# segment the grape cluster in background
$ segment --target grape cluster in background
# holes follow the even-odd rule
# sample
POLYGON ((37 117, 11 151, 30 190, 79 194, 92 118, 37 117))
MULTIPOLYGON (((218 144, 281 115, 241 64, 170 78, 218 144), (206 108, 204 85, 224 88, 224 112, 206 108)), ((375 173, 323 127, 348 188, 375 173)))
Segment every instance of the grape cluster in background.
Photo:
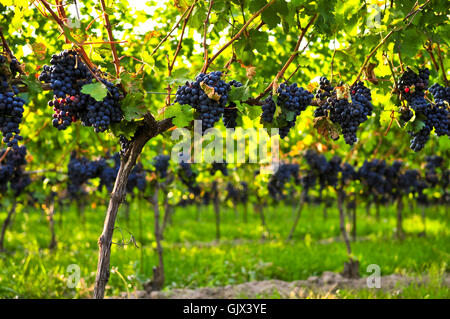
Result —
POLYGON ((162 155, 158 155, 153 158, 154 167, 155 167, 157 175, 162 179, 166 177, 169 166, 169 164, 170 156, 160 154, 162 155))
POLYGON ((68 166, 68 185, 67 189, 69 194, 72 198, 77 198, 86 193, 82 186, 89 182, 89 180, 99 177, 101 174, 101 168, 100 161, 92 161, 84 157, 79 157, 75 151, 71 152, 70 160, 68 166))
POLYGON ((217 171, 219 171, 221 172, 223 176, 228 176, 227 162, 226 164, 225 160, 223 163, 217 162, 213 162, 210 171, 210 175, 213 176, 215 175, 217 171))
MULTIPOLYGON (((76 152, 72 152, 68 166, 68 185, 67 189, 70 197, 76 199, 88 194, 85 186, 89 185, 93 179, 99 179, 99 185, 97 189, 101 190, 105 187, 108 192, 112 192, 114 185, 120 166, 120 157, 119 153, 116 153, 112 156, 108 156, 94 160, 90 160, 83 156, 78 156, 76 152), (114 165, 109 165, 110 161, 114 165)), ((143 168, 142 164, 138 163, 133 169, 128 177, 127 190, 128 193, 133 194, 133 190, 136 189, 140 191, 144 191, 146 186, 146 172, 143 168)), ((95 191, 97 188, 92 187, 91 191, 95 191)))
POLYGON ((301 169, 298 163, 283 163, 270 179, 267 188, 270 196, 277 201, 285 198, 285 187, 288 181, 294 181, 294 185, 301 185, 306 195, 317 185, 318 189, 320 202, 322 201, 322 191, 328 187, 336 189, 342 189, 356 182, 363 186, 362 194, 377 203, 393 201, 411 193, 421 204, 428 204, 429 200, 424 193, 424 189, 439 187, 444 191, 441 201, 446 202, 450 199, 446 190, 450 182, 450 169, 445 167, 443 158, 435 155, 426 157, 424 175, 419 170, 404 168, 404 162, 396 160, 389 164, 384 160, 380 159, 365 160, 363 164, 359 167, 343 161, 337 155, 328 160, 324 155, 312 150, 307 150, 303 156, 307 165, 307 169, 301 169))
POLYGON ((229 200, 234 204, 232 205, 237 205, 241 203, 245 205, 248 202, 249 192, 248 184, 244 181, 243 181, 238 184, 239 185, 235 185, 231 182, 228 182, 226 186, 226 194, 225 201, 229 200))
POLYGON ((182 160, 179 164, 178 177, 183 184, 187 187, 190 193, 194 194, 194 196, 196 196, 200 195, 200 188, 197 183, 197 179, 198 175, 197 173, 193 171, 191 162, 190 164, 182 160))
POLYGON ((283 191, 285 184, 293 178, 295 182, 299 182, 299 164, 281 164, 276 171, 271 177, 268 184, 268 189, 270 196, 275 199, 279 199, 284 198, 283 191))
POLYGON ((31 182, 29 175, 24 174, 24 167, 26 164, 26 158, 27 150, 25 146, 19 146, 21 147, 0 150, 0 158, 4 159, 0 163, 0 194, 5 194, 9 188, 13 191, 15 196, 19 196, 31 182))

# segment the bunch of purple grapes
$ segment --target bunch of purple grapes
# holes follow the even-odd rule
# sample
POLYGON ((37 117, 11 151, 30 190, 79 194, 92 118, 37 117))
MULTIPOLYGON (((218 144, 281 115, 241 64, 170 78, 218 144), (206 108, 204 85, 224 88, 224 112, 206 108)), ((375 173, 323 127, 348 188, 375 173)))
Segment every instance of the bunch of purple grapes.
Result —
POLYGON ((244 204, 245 204, 248 202, 249 194, 249 188, 247 182, 243 181, 240 184, 241 188, 240 189, 240 202, 244 204))
POLYGON ((114 185, 120 166, 120 157, 119 153, 115 153, 111 158, 113 162, 113 166, 109 165, 107 160, 110 158, 105 158, 100 161, 101 168, 99 189, 101 190, 104 186, 108 191, 108 192, 112 192, 114 185))
POLYGON ((320 190, 321 191, 328 186, 336 187, 338 183, 339 179, 339 174, 341 171, 341 164, 342 160, 339 156, 335 156, 328 160, 326 158, 323 154, 320 154, 312 150, 308 150, 305 154, 304 157, 310 168, 308 175, 310 175, 307 179, 315 182, 316 180, 319 182, 320 190))
POLYGON ((399 176, 398 181, 398 189, 404 194, 414 194, 418 192, 418 190, 420 175, 419 171, 417 170, 409 169, 411 170, 407 170, 399 176))
POLYGON ((430 92, 433 96, 435 101, 438 102, 445 102, 450 103, 450 87, 444 87, 438 84, 439 83, 434 83, 429 89, 430 92))
MULTIPOLYGON (((357 130, 360 125, 365 122, 372 113, 373 107, 371 101, 371 94, 369 89, 361 82, 350 88, 351 103, 347 98, 338 98, 337 89, 332 87, 330 82, 326 77, 321 77, 320 79, 318 92, 316 94, 316 98, 319 102, 319 106, 315 110, 314 114, 315 118, 327 116, 333 123, 338 124, 341 128, 346 144, 353 145, 357 140, 357 130)), ((345 83, 340 83, 341 88, 345 83)))
POLYGON ((354 167, 349 163, 343 163, 341 167, 341 183, 344 185, 356 179, 357 177, 357 173, 354 167))
MULTIPOLYGON (((100 170, 99 176, 100 180, 99 189, 101 189, 105 186, 109 193, 113 190, 114 185, 120 166, 120 157, 119 153, 115 153, 111 158, 113 161, 114 166, 110 166, 107 160, 110 158, 103 158, 99 160, 100 170)), ((137 189, 142 192, 145 190, 147 182, 146 181, 146 172, 141 163, 137 163, 130 173, 127 183, 127 193, 133 194, 133 190, 137 189)))
POLYGON ((425 167, 425 178, 427 182, 432 186, 430 187, 435 187, 437 186, 439 182, 440 177, 439 179, 438 169, 442 170, 443 168, 444 161, 443 157, 436 155, 433 155, 425 157, 426 162, 425 167))
MULTIPOLYGON (((99 178, 100 181, 98 189, 101 190, 105 187, 111 193, 120 167, 120 157, 119 153, 115 153, 111 158, 108 154, 105 158, 100 158, 97 160, 90 160, 85 157, 78 157, 76 152, 72 152, 68 167, 69 182, 68 187, 68 191, 72 198, 78 199, 82 195, 86 194, 85 190, 83 186, 89 184, 92 179, 99 178), (108 163, 111 159, 113 163, 112 166, 108 163)), ((135 188, 143 192, 146 186, 146 172, 141 163, 138 163, 130 173, 127 183, 127 192, 132 193, 135 188)))
POLYGON ((268 123, 272 123, 276 109, 276 105, 273 99, 271 94, 269 97, 264 100, 264 104, 262 106, 262 112, 261 119, 261 123, 267 122, 268 123))
MULTIPOLYGON (((402 98, 406 100, 409 108, 413 110, 417 118, 423 118, 423 126, 417 131, 408 131, 411 137, 410 148, 416 152, 420 151, 425 145, 430 138, 430 133, 434 130, 437 136, 450 136, 450 115, 448 103, 449 94, 449 90, 437 84, 432 85, 429 89, 435 99, 433 104, 426 97, 426 92, 428 88, 430 71, 425 68, 416 73, 408 67, 399 80, 398 86, 402 98)), ((412 112, 408 108, 402 111, 401 119, 408 122, 412 117, 412 112)))
MULTIPOLYGON (((175 101, 182 105, 189 105, 196 110, 196 119, 201 120, 202 122, 202 132, 213 127, 216 122, 219 121, 224 113, 225 107, 227 105, 228 97, 232 85, 237 86, 239 82, 236 81, 228 83, 221 79, 223 74, 219 71, 215 71, 207 74, 201 73, 196 77, 195 81, 189 81, 184 85, 179 87, 176 93, 176 99, 175 101), (205 92, 201 86, 208 87, 214 91, 212 92, 205 92), (216 98, 210 98, 207 93, 212 93, 216 98)), ((228 110, 227 112, 227 118, 229 117, 228 110)))
POLYGON ((60 130, 65 130, 73 122, 80 120, 83 126, 93 126, 96 133, 103 132, 108 129, 111 124, 118 123, 122 120, 122 113, 120 105, 120 101, 123 97, 120 91, 114 84, 102 76, 107 76, 96 70, 90 70, 81 59, 76 51, 72 50, 65 50, 60 53, 53 55, 50 61, 51 66, 45 65, 42 72, 39 77, 39 80, 50 84, 55 98, 48 103, 54 110, 52 125, 60 130), (81 93, 82 87, 93 82, 94 78, 100 81, 107 89, 107 95, 102 101, 98 101, 89 95, 81 93))
POLYGON ((385 194, 390 194, 388 195, 392 198, 397 198, 401 193, 398 188, 398 182, 401 175, 401 169, 403 166, 403 162, 396 160, 391 165, 387 165, 385 170, 384 173, 385 181, 384 186, 384 190, 385 194))
POLYGON ((277 103, 281 110, 279 118, 283 120, 278 123, 280 124, 279 130, 280 138, 284 139, 288 134, 291 128, 295 126, 297 117, 309 106, 314 96, 313 94, 301 87, 298 87, 297 82, 290 85, 286 83, 281 83, 277 90, 278 98, 275 105, 272 94, 263 103, 262 108, 261 123, 272 123, 273 121, 277 103))
POLYGON ((7 58, 0 54, 0 130, 3 136, 2 141, 7 144, 7 147, 19 148, 18 142, 24 139, 20 134, 19 126, 22 120, 24 110, 25 100, 17 96, 19 92, 18 88, 14 85, 10 85, 10 79, 16 75, 18 71, 17 60, 14 58, 7 66, 7 58))
MULTIPOLYGON (((224 109, 223 118, 223 122, 225 127, 228 128, 235 128, 237 124, 238 112, 238 111, 237 107, 235 103, 231 101, 228 106, 224 109)), ((229 81, 229 85, 233 87, 243 87, 242 83, 239 82, 235 80, 229 81)))
POLYGON ((311 187, 314 186, 316 181, 318 181, 320 186, 321 191, 327 186, 327 178, 326 173, 329 168, 329 164, 325 156, 316 152, 312 150, 307 150, 304 157, 310 169, 307 177, 304 182, 311 182, 311 187))
POLYGON ((435 103, 434 107, 428 112, 427 117, 430 119, 431 123, 435 129, 436 134, 439 136, 443 136, 445 135, 450 136, 450 113, 449 109, 450 99, 450 87, 443 87, 436 83, 429 88, 429 90, 433 96, 435 103))

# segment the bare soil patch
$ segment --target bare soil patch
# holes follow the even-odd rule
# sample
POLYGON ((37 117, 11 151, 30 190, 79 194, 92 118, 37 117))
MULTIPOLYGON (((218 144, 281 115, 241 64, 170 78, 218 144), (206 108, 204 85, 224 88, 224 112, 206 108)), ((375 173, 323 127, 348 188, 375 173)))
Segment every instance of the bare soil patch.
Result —
MULTIPOLYGON (((254 298, 269 298, 273 296, 284 298, 332 297, 339 289, 359 290, 364 289, 368 289, 367 282, 367 278, 349 279, 344 277, 337 273, 329 272, 324 272, 320 277, 316 276, 309 277, 307 280, 301 280, 289 282, 278 280, 273 280, 255 281, 242 284, 219 287, 208 287, 192 289, 173 289, 166 291, 147 291, 143 290, 134 292, 129 294, 124 293, 118 298, 145 299, 213 299, 254 298)), ((427 277, 417 278, 396 274, 381 277, 381 289, 385 291, 400 291, 411 284, 426 285, 429 280, 427 277)), ((442 285, 450 287, 450 275, 447 274, 442 277, 442 285)))

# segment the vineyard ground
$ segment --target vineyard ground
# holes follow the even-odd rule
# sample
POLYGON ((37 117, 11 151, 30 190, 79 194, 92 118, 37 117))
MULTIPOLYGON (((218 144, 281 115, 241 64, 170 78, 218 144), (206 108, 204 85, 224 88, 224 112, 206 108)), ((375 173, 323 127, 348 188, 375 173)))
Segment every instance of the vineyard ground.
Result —
POLYGON ((219 287, 209 287, 193 289, 175 289, 163 291, 148 291, 142 290, 120 294, 120 298, 125 299, 231 299, 236 298, 240 299, 251 298, 302 298, 324 298, 328 299, 347 298, 414 298, 418 295, 417 290, 421 290, 420 295, 427 296, 431 292, 437 297, 446 298, 450 289, 450 275, 440 275, 412 277, 395 274, 380 277, 380 288, 367 288, 367 278, 351 279, 344 278, 340 274, 326 271, 320 276, 312 276, 307 279, 289 282, 280 280, 274 280, 254 281, 236 285, 230 285, 219 287))
MULTIPOLYGON (((177 208, 172 224, 168 226, 163 243, 165 251, 166 286, 163 293, 169 293, 179 288, 219 287, 231 285, 235 286, 249 282, 261 282, 263 287, 267 281, 278 280, 288 282, 306 280, 312 276, 321 276, 328 271, 340 273, 347 258, 344 244, 338 240, 328 240, 339 238, 339 221, 336 207, 328 208, 328 218, 324 220, 322 207, 311 204, 305 207, 293 240, 289 242, 285 241, 293 221, 292 207, 285 205, 265 209, 266 217, 271 236, 261 242, 261 230, 259 217, 249 208, 248 224, 242 221, 241 207, 237 218, 232 209, 223 207, 221 230, 224 242, 215 244, 215 222, 212 207, 201 209, 200 220, 196 221, 196 207, 177 208)), ((55 215, 58 246, 53 252, 46 249, 51 239, 46 217, 41 209, 25 209, 19 205, 18 212, 6 237, 6 253, 0 253, 0 296, 7 298, 89 298, 92 294, 98 253, 97 240, 101 231, 105 208, 100 206, 87 208, 81 217, 75 207, 66 207, 62 213, 58 208, 55 215), (68 288, 67 282, 71 277, 66 268, 72 264, 79 265, 81 278, 77 289, 68 288)), ((362 277, 370 275, 366 270, 369 264, 379 264, 383 276, 393 275, 421 280, 424 276, 430 279, 428 284, 414 290, 414 282, 406 282, 400 293, 395 290, 356 290, 346 286, 327 294, 327 289, 313 289, 304 293, 340 298, 367 298, 372 296, 409 297, 425 298, 450 297, 449 286, 441 283, 450 271, 450 231, 448 213, 444 207, 427 207, 427 236, 421 236, 423 225, 419 208, 406 205, 404 227, 408 237, 403 241, 397 241, 393 235, 395 228, 395 207, 382 207, 381 219, 376 221, 374 208, 368 216, 364 207, 358 208, 358 238, 364 239, 352 243, 354 255, 360 260, 362 277)), ((135 201, 130 205, 130 220, 125 219, 125 207, 120 211, 114 241, 120 244, 123 233, 125 243, 130 237, 130 233, 135 237, 139 248, 132 245, 113 245, 111 278, 106 292, 109 297, 142 290, 142 286, 151 276, 156 260, 151 206, 147 203, 135 201)), ((285 290, 267 295, 267 290, 256 288, 247 292, 248 296, 276 298, 284 296, 285 290)), ((0 214, 0 220, 4 220, 6 213, 3 208, 0 214)), ((245 297, 245 292, 236 296, 245 297)))

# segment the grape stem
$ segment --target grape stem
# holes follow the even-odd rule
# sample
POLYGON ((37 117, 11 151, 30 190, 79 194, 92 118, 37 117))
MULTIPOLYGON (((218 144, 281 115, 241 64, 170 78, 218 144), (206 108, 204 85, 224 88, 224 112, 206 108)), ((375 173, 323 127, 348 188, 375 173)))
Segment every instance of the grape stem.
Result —
POLYGON ((434 67, 437 72, 439 72, 439 66, 436 61, 434 54, 433 55, 432 45, 431 41, 428 41, 427 45, 424 45, 424 49, 428 52, 432 61, 434 67))
POLYGON ((334 67, 334 62, 336 51, 336 39, 334 39, 333 44, 334 48, 333 49, 333 53, 330 65, 330 74, 331 72, 330 79, 330 83, 333 83, 334 67))
POLYGON ((214 1, 215 0, 210 0, 209 3, 209 7, 204 23, 204 34, 203 38, 204 58, 204 65, 202 69, 202 73, 205 73, 207 68, 208 62, 208 49, 206 41, 208 27, 209 19, 212 8, 214 1))
MULTIPOLYGON (((387 40, 394 32, 401 29, 403 27, 394 27, 377 45, 369 54, 365 59, 362 66, 361 67, 352 86, 357 84, 356 83, 360 80, 361 75, 370 59, 376 52, 387 40)), ((414 10, 414 8, 409 12, 403 20, 404 23, 409 17, 413 16, 413 19, 417 13, 422 10, 424 6, 430 2, 430 0, 426 0, 428 1, 426 2, 418 8, 414 10)), ((401 67, 403 72, 403 64, 401 61, 401 67)), ((412 19, 408 22, 408 26, 412 21, 412 19)), ((400 56, 400 52, 399 54, 400 62, 401 60, 400 56)))
POLYGON ((265 95, 267 95, 274 85, 278 80, 278 79, 282 78, 288 67, 301 52, 299 49, 301 42, 310 26, 311 26, 317 17, 317 12, 310 20, 307 25, 303 28, 301 33, 298 39, 293 52, 287 61, 282 68, 277 74, 274 79, 269 85, 256 99, 258 101, 262 99, 265 95))
POLYGON ((399 29, 399 28, 396 27, 390 31, 377 45, 366 57, 357 75, 355 80, 352 85, 353 87, 359 81, 362 74, 367 64, 371 58, 376 52, 386 41, 393 33, 399 29))
POLYGON ((190 7, 183 12, 183 13, 179 19, 168 34, 163 38, 153 50, 150 56, 153 56, 159 48, 168 38, 178 27, 181 22, 188 11, 189 11, 190 7))
MULTIPOLYGON (((64 33, 64 28, 67 27, 64 23, 58 16, 51 8, 49 4, 44 0, 37 0, 44 5, 44 6, 49 12, 55 21, 58 23, 64 33)), ((67 40, 67 37, 66 38, 67 40)))
POLYGON ((60 0, 56 0, 56 2, 57 10, 60 16, 62 17, 64 21, 67 21, 67 17, 65 13, 64 7, 62 5, 60 0))
POLYGON ((100 0, 104 18, 105 22, 105 26, 107 30, 109 40, 113 57, 113 61, 115 68, 116 73, 116 77, 119 77, 120 71, 120 62, 118 57, 117 50, 115 45, 114 38, 112 32, 112 28, 110 23, 109 16, 106 11, 106 7, 105 2, 104 0, 100 0))
MULTIPOLYGON (((147 91, 144 93, 149 94, 157 94, 164 95, 168 95, 168 93, 164 92, 155 92, 147 91)), ((172 95, 177 95, 175 94, 169 94, 172 95)))
MULTIPOLYGON (((298 64, 296 68, 292 73, 286 80, 286 82, 290 81, 291 77, 292 78, 302 65, 301 63, 299 64, 298 64)), ((302 52, 309 46, 309 45, 311 41, 311 39, 305 46, 304 48, 299 51, 302 52)))
POLYGON ((384 52, 383 55, 388 63, 392 76, 394 80, 394 90, 400 94, 400 97, 402 105, 404 108, 408 109, 408 106, 406 105, 402 96, 402 92, 399 89, 397 85, 398 82, 395 74, 393 65, 393 61, 389 60, 387 56, 386 52, 384 52))
MULTIPOLYGON (((169 60, 168 65, 168 75, 170 78, 177 57, 182 47, 182 42, 184 35, 187 23, 188 22, 191 15, 194 7, 197 2, 197 0, 195 0, 192 5, 191 5, 183 23, 180 37, 177 46, 175 53, 171 62, 169 60)), ((170 105, 171 86, 170 83, 167 87, 167 91, 166 106, 170 105)))
POLYGON ((394 117, 395 112, 393 109, 390 116, 391 118, 391 119, 387 129, 384 135, 385 136, 387 136, 388 132, 389 132, 395 117, 395 115, 394 117))
POLYGON ((441 54, 441 51, 439 43, 435 43, 437 44, 437 48, 438 59, 440 64, 443 77, 445 83, 448 88, 449 84, 448 80, 446 76, 446 72, 444 68, 443 62, 441 54))
POLYGON ((215 59, 229 46, 240 37, 243 32, 245 31, 252 21, 256 18, 264 11, 276 1, 277 0, 272 0, 269 2, 254 14, 244 25, 232 39, 225 44, 209 59, 208 59, 206 64, 203 69, 203 72, 206 73, 208 68, 215 59))
POLYGON ((86 31, 88 31, 94 22, 102 16, 100 15, 98 16, 93 19, 92 20, 88 25, 85 30, 86 31))
POLYGON ((226 71, 227 73, 230 68, 231 64, 235 61, 236 61, 236 55, 234 51, 232 55, 232 56, 229 61, 225 64, 224 69, 228 70, 226 71))
MULTIPOLYGON (((3 47, 5 52, 9 57, 11 60, 14 56, 5 38, 3 32, 3 30, 0 26, 0 36, 2 44, 3 47)), ((20 68, 19 66, 18 70, 20 74, 21 75, 25 75, 25 73, 21 66, 20 68)))
POLYGON ((3 155, 0 159, 0 163, 5 159, 11 148, 8 147, 3 155))
MULTIPOLYGON (((70 29, 58 16, 51 8, 49 4, 44 0, 37 0, 44 5, 44 6, 50 13, 53 18, 60 27, 66 39, 66 42, 69 43, 69 41, 66 34, 65 33, 64 28, 68 28, 70 29)), ((78 43, 72 43, 78 47, 78 50, 81 54, 84 61, 88 67, 88 68, 93 75, 97 80, 97 81, 101 82, 93 70, 96 69, 96 68, 90 60, 85 51, 82 45, 78 43)), ((64 8, 62 8, 61 11, 64 11, 64 8)), ((44 11, 40 13, 44 14, 44 11)))
POLYGON ((401 72, 404 73, 405 71, 403 62, 401 54, 401 52, 398 52, 398 57, 399 59, 401 72))
POLYGON ((3 34, 3 29, 4 28, 0 27, 0 35, 2 43, 2 45, 4 49, 4 50, 8 55, 12 56, 12 52, 11 51, 3 34))
POLYGON ((412 21, 418 12, 422 10, 431 0, 427 0, 427 1, 416 9, 411 11, 407 15, 403 20, 404 23, 407 20, 412 16, 412 17, 408 24, 409 26, 412 22, 412 21))

